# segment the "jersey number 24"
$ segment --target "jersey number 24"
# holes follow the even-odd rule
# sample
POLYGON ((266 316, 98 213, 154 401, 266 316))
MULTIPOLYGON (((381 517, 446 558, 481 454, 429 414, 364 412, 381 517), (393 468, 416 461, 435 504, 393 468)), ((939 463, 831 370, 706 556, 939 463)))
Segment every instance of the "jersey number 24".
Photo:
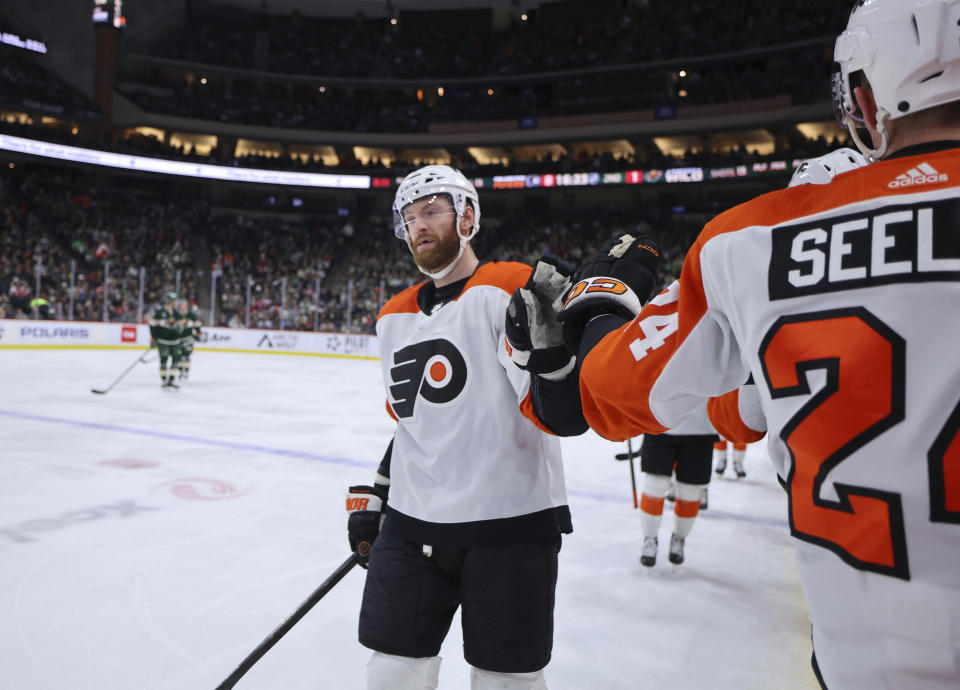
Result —
MULTIPOLYGON (((780 434, 794 459, 787 480, 789 494, 791 531, 795 537, 829 549, 855 568, 910 580, 901 495, 894 492, 834 482, 838 501, 820 497, 828 474, 848 457, 905 419, 906 344, 903 338, 865 308, 859 307, 781 317, 769 330, 760 348, 760 361, 773 399, 811 394, 805 373, 815 370, 825 371, 826 383, 788 422, 780 434)), ((960 523, 960 407, 958 403, 927 452, 932 521, 960 523)))

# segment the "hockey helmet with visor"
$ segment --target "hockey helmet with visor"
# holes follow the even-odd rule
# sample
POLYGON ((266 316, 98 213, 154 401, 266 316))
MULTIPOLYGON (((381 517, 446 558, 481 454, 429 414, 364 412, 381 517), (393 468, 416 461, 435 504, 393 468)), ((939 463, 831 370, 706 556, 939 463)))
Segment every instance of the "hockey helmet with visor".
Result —
POLYGON ((429 223, 451 215, 455 215, 455 226, 459 239, 459 251, 455 259, 440 271, 432 272, 420 267, 422 272, 434 279, 442 278, 451 272, 461 258, 468 243, 479 231, 480 212, 479 197, 473 185, 460 171, 445 165, 429 165, 414 171, 405 177, 398 188, 393 205, 394 230, 397 237, 406 241, 408 237, 408 227, 420 219, 429 223), (469 233, 465 236, 460 230, 460 224, 469 202, 473 210, 473 218, 469 233), (428 198, 428 203, 419 208, 416 215, 408 218, 404 212, 411 203, 428 198), (447 199, 453 207, 453 211, 445 204, 435 204, 441 198, 447 199))
POLYGON ((834 58, 838 68, 833 79, 833 93, 836 116, 848 129, 857 148, 867 157, 877 161, 889 151, 890 135, 886 124, 895 119, 941 105, 960 100, 960 0, 857 0, 845 29, 836 40, 834 58), (869 81, 877 107, 877 131, 882 139, 875 149, 867 146, 857 128, 865 121, 853 95, 861 72, 869 81))

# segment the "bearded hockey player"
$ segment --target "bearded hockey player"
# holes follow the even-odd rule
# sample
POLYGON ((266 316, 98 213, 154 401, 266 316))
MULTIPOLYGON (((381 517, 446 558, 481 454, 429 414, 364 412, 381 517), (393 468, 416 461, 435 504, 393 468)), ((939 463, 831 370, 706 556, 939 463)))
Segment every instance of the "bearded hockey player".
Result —
POLYGON ((465 658, 471 666, 472 689, 546 689, 543 670, 551 656, 555 590, 561 534, 571 532, 558 437, 585 432, 573 359, 564 347, 553 304, 570 285, 558 262, 540 261, 535 268, 512 262, 479 262, 470 242, 480 228, 480 204, 475 188, 460 172, 447 166, 426 166, 408 175, 399 187, 393 208, 396 236, 406 242, 418 268, 431 279, 401 292, 383 307, 377 325, 388 411, 398 424, 373 486, 351 486, 348 499, 350 544, 368 568, 360 615, 359 640, 374 652, 366 670, 368 689, 422 690, 436 687, 440 662, 438 654, 457 607, 461 610, 465 658), (504 322, 508 304, 514 317, 504 322))
POLYGON ((769 429, 769 453, 789 496, 789 522, 812 624, 813 667, 822 686, 831 690, 943 690, 960 687, 960 359, 960 317, 960 0, 858 0, 835 46, 837 106, 857 148, 873 163, 835 176, 828 184, 806 184, 765 195, 718 216, 708 224, 687 255, 680 280, 631 318, 622 317, 623 296, 589 290, 612 274, 639 296, 648 290, 655 261, 628 263, 609 252, 592 262, 559 317, 582 362, 581 391, 585 416, 595 431, 616 440, 674 427, 694 412, 705 397, 724 396, 708 405, 714 425, 725 438, 752 441, 769 429), (757 393, 740 398, 737 388, 749 381, 757 393))

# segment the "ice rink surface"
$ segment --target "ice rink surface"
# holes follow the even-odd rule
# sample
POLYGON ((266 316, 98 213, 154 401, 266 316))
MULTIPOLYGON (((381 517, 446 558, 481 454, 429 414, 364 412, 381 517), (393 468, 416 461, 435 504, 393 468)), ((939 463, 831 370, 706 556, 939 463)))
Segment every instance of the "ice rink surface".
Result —
MULTIPOLYGON (((315 357, 196 352, 191 380, 178 392, 161 391, 156 363, 140 365, 107 396, 92 395, 90 388, 107 386, 138 355, 135 351, 5 350, 0 350, 0 684, 2 690, 212 690, 348 556, 343 501, 348 484, 369 483, 394 427, 385 410, 378 362, 315 357)), ((550 690, 688 690, 813 690, 818 687, 810 670, 809 625, 785 518, 786 500, 760 443, 749 448, 746 480, 713 479, 709 503, 687 540, 686 563, 673 567, 665 557, 673 516, 667 513, 660 534, 661 553, 654 569, 639 566, 640 520, 632 506, 628 467, 612 457, 626 448, 590 434, 562 442, 575 533, 565 538, 560 558, 554 654, 546 673, 550 690)), ((356 641, 357 615, 365 571, 355 568, 236 685, 238 690, 362 690, 368 651, 356 641)), ((457 618, 442 649, 441 689, 469 688, 457 618)))

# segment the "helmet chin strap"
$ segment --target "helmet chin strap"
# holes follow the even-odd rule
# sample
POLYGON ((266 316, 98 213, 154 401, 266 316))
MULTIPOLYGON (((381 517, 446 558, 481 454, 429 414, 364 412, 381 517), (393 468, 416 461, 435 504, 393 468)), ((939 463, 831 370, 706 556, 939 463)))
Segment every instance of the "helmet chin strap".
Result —
POLYGON ((456 258, 445 267, 436 272, 431 272, 417 264, 418 269, 433 280, 438 280, 443 278, 450 274, 458 264, 464 253, 469 238, 460 235, 460 239, 459 243, 460 247, 456 258))
POLYGON ((862 154, 869 158, 872 163, 881 160, 886 154, 888 150, 890 141, 890 135, 886 125, 890 120, 890 114, 883 108, 877 110, 876 121, 877 123, 876 128, 881 137, 881 143, 879 147, 875 149, 868 147, 863 141, 857 129, 856 124, 848 114, 845 118, 845 123, 853 141, 862 154))
MULTIPOLYGON (((450 274, 456 267, 463 255, 468 242, 476 235, 477 227, 472 227, 469 236, 464 236, 458 230, 459 244, 459 250, 457 256, 445 267, 436 272, 431 272, 416 264, 419 270, 424 274, 434 280, 438 280, 443 278, 450 274)), ((456 226, 459 227, 460 223, 461 215, 457 215, 456 226)))

